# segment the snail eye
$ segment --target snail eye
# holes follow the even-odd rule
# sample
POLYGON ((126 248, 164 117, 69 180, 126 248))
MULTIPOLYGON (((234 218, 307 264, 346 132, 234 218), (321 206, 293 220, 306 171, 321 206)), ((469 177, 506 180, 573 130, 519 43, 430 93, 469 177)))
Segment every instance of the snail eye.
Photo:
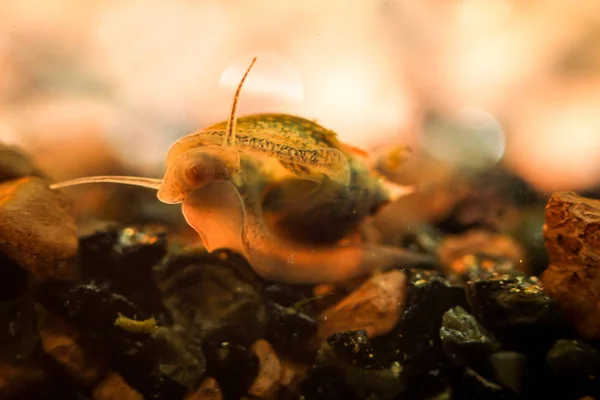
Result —
POLYGON ((190 165, 185 168, 184 173, 185 179, 190 189, 197 188, 206 184, 211 181, 215 179, 215 170, 214 161, 208 157, 199 157, 190 165))

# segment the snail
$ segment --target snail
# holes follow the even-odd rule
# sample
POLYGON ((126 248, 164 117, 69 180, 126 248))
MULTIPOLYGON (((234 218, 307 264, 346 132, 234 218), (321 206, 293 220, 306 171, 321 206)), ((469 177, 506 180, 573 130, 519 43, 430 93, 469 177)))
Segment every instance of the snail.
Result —
POLYGON ((364 152, 339 141, 336 134, 314 122, 300 117, 284 114, 260 114, 237 117, 238 101, 243 84, 255 62, 254 58, 237 86, 228 120, 182 137, 172 145, 166 156, 166 171, 162 179, 124 176, 99 176, 76 179, 50 185, 52 189, 87 183, 107 182, 141 186, 157 190, 158 200, 168 204, 180 204, 186 221, 198 234, 209 253, 218 248, 227 248, 243 255, 255 271, 265 279, 286 283, 307 284, 339 281, 385 269, 432 261, 428 256, 397 247, 380 245, 372 241, 355 240, 363 222, 395 197, 383 178, 372 172, 364 152))

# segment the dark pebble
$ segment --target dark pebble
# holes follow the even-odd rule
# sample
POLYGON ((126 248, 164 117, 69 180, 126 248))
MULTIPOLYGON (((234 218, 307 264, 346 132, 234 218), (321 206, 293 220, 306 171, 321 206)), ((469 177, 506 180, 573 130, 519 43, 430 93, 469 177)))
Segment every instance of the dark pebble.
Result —
POLYGON ((527 363, 527 356, 518 352, 502 351, 490 355, 490 361, 495 381, 512 390, 517 393, 521 393, 526 371, 527 363))
POLYGON ((327 340, 330 351, 334 353, 337 359, 347 364, 353 365, 361 369, 377 369, 382 367, 374 353, 374 350, 365 331, 360 330, 358 331, 350 331, 332 334, 327 340))
POLYGON ((319 349, 316 364, 309 372, 306 379, 301 383, 300 392, 304 399, 371 399, 393 400, 405 390, 404 382, 400 377, 399 365, 395 364, 385 367, 378 359, 367 336, 365 331, 349 331, 332 335, 319 349))
POLYGON ((113 293, 104 288, 91 284, 72 284, 64 282, 44 282, 37 290, 37 299, 40 304, 52 312, 60 316, 77 328, 96 343, 98 350, 104 353, 111 369, 121 374, 126 381, 136 390, 148 399, 168 399, 181 398, 185 392, 185 388, 160 371, 160 347, 152 337, 145 333, 132 333, 114 325, 116 319, 119 313, 137 320, 142 320, 152 317, 149 313, 141 310, 124 296, 113 293))
POLYGON ((203 341, 218 342, 233 342, 249 347, 258 339, 264 337, 266 325, 266 309, 261 294, 261 286, 246 261, 241 257, 229 251, 219 251, 208 253, 200 248, 191 248, 168 256, 155 268, 155 276, 165 305, 171 312, 175 323, 197 334, 203 341))
POLYGON ((437 272, 417 269, 408 270, 410 280, 409 291, 406 308, 399 323, 392 333, 373 339, 373 344, 376 352, 389 365, 394 362, 398 362, 402 368, 402 377, 407 383, 408 395, 414 398, 423 398, 445 391, 453 378, 453 372, 448 368, 451 366, 443 352, 440 337, 440 331, 443 313, 454 307, 459 306, 469 310, 464 287, 452 284, 437 272))
POLYGON ((557 337, 568 332, 570 328, 561 311, 556 304, 544 291, 535 277, 517 276, 506 274, 496 274, 492 276, 487 275, 472 280, 467 283, 469 301, 471 305, 473 314, 485 327, 493 331, 502 342, 518 351, 531 352, 533 348, 541 349, 545 352, 557 337))
POLYGON ((547 355, 547 361, 554 375, 554 379, 558 379, 561 386, 566 393, 571 393, 572 398, 587 396, 600 397, 600 350, 599 350, 580 340, 573 340, 561 339, 556 342, 547 355))
POLYGON ((496 383, 479 375, 474 371, 470 369, 465 369, 459 389, 459 395, 456 397, 463 400, 479 400, 483 399, 488 400, 517 400, 523 398, 519 395, 508 389, 507 389, 496 383))
POLYGON ((28 297, 22 297, 8 301, 0 302, 0 362, 6 362, 11 363, 26 360, 33 356, 39 341, 36 324, 35 305, 32 299, 28 297))
POLYGON ((312 285, 297 285, 269 284, 263 292, 267 305, 267 325, 266 338, 281 356, 288 356, 312 364, 317 349, 310 348, 310 340, 317 333, 318 325, 316 318, 318 311, 314 297, 312 285))
POLYGON ((294 359, 312 363, 314 356, 314 352, 309 346, 311 338, 317 333, 318 325, 315 319, 308 315, 292 307, 285 307, 276 303, 269 302, 267 306, 268 320, 266 338, 280 355, 293 357, 294 359))
POLYGON ((309 370, 305 379, 301 382, 299 390, 300 394, 298 398, 304 400, 357 400, 361 399, 352 387, 348 385, 345 373, 340 369, 333 366, 317 366, 309 370))
POLYGON ((29 273, 23 269, 13 260, 4 254, 0 252, 0 302, 17 298, 23 294, 28 288, 30 277, 29 273))
POLYGON ((239 399, 246 395, 248 390, 253 383, 258 373, 259 361, 257 356, 244 346, 227 342, 210 342, 204 344, 204 352, 207 362, 207 376, 210 376, 217 380, 225 399, 239 399))
POLYGON ((458 306, 449 310, 443 315, 440 336, 444 352, 453 362, 459 366, 468 366, 477 371, 481 370, 490 355, 500 349, 501 345, 494 336, 479 324, 473 316, 467 313, 462 307, 458 306))
POLYGON ((152 312, 159 321, 168 322, 168 312, 161 302, 161 294, 154 281, 153 268, 167 254, 167 243, 166 232, 162 227, 140 226, 127 226, 123 227, 109 226, 105 228, 80 237, 79 256, 84 279, 91 282, 96 282, 105 286, 113 292, 126 296, 130 301, 144 309, 152 312))

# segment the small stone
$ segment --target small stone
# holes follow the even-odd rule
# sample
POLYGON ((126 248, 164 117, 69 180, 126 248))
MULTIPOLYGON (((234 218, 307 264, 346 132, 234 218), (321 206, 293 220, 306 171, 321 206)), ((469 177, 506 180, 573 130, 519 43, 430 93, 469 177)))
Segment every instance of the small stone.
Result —
POLYGON ((94 400, 144 400, 144 397, 139 393, 128 385, 118 373, 109 373, 105 379, 97 386, 93 392, 92 396, 94 400))
POLYGON ((36 327, 35 304, 29 297, 21 297, 10 301, 0 302, 0 360, 10 362, 20 362, 30 359, 34 354, 39 342, 39 338, 36 327))
POLYGON ((281 397, 288 398, 292 397, 298 393, 298 386, 306 376, 310 366, 308 365, 288 360, 284 359, 280 360, 282 367, 282 373, 280 382, 282 387, 281 397))
POLYGON ((0 362, 0 398, 7 399, 15 398, 19 399, 36 398, 39 388, 49 379, 49 373, 38 361, 29 361, 28 362, 16 364, 16 365, 0 362))
POLYGON ((50 189, 47 181, 39 178, 28 177, 0 183, 0 250, 36 277, 44 279, 66 279, 78 276, 75 261, 78 248, 77 230, 75 222, 69 213, 65 198, 58 192, 50 189))
POLYGON ((399 378, 394 366, 384 366, 376 356, 365 331, 351 331, 332 335, 320 348, 315 367, 309 371, 307 378, 300 385, 301 398, 312 399, 362 399, 371 398, 385 400, 395 399, 404 389, 404 382, 399 378))
POLYGON ((250 395, 265 399, 276 399, 279 390, 282 373, 282 367, 278 357, 272 346, 266 341, 261 339, 254 343, 250 350, 257 356, 259 363, 257 376, 254 382, 248 391, 250 395))
POLYGON ((20 150, 20 149, 0 143, 0 182, 24 177, 29 176, 33 176, 43 178, 45 178, 45 176, 31 158, 20 150))
POLYGON ((465 281, 484 280, 500 276, 517 277, 526 275, 524 273, 516 269, 513 262, 505 258, 479 254, 477 255, 468 255, 454 261, 452 265, 452 270, 460 276, 465 281))
POLYGON ((125 297, 111 292, 105 288, 92 284, 75 284, 64 282, 43 282, 36 291, 36 299, 42 306, 72 325, 93 342, 96 349, 106 355, 107 367, 119 374, 133 388, 147 398, 160 399, 181 398, 187 389, 160 370, 162 358, 175 357, 168 352, 163 354, 164 348, 159 341, 146 332, 137 333, 126 330, 114 324, 119 314, 135 320, 146 320, 152 316, 143 311, 125 297))
POLYGON ((464 273, 464 271, 456 270, 456 261, 461 259, 466 256, 475 255, 482 255, 510 260, 515 267, 525 272, 526 268, 524 264, 525 255, 524 251, 519 243, 509 236, 477 229, 473 229, 461 235, 447 236, 441 240, 438 250, 439 257, 442 265, 446 272, 464 273))
POLYGON ((41 307, 38 307, 38 326, 42 347, 45 353, 51 356, 66 369, 67 373, 85 385, 93 384, 99 380, 103 371, 103 366, 97 356, 90 353, 90 347, 86 348, 81 345, 82 338, 80 333, 73 327, 41 307))
POLYGON ((461 399, 468 400, 478 400, 482 399, 491 400, 515 400, 520 398, 517 394, 503 387, 498 384, 479 375, 471 369, 466 369, 463 375, 460 388, 461 399))
POLYGON ((407 386, 407 395, 411 398, 424 398, 440 393, 447 389, 450 381, 447 358, 443 353, 440 332, 443 314, 452 307, 460 306, 468 310, 465 290, 463 286, 454 285, 437 272, 419 269, 410 269, 408 273, 409 283, 407 304, 399 324, 387 335, 372 340, 374 346, 379 357, 385 360, 386 364, 397 363, 401 366, 401 376, 407 386))
POLYGON ((222 393, 216 380, 211 377, 207 377, 203 382, 197 390, 189 392, 184 398, 183 400, 223 400, 224 398, 222 393))
POLYGON ((301 383, 299 389, 299 398, 309 400, 356 400, 369 397, 360 397, 349 383, 343 370, 330 366, 318 366, 309 370, 306 377, 301 383))
POLYGON ((273 344, 277 351, 295 358, 311 362, 315 352, 310 346, 310 342, 317 332, 318 324, 314 318, 291 306, 285 307, 273 302, 269 302, 267 307, 268 317, 268 321, 266 337, 273 344))
POLYGON ((24 294, 29 287, 30 277, 29 273, 23 269, 13 260, 9 258, 4 254, 0 252, 0 302, 14 299, 24 294))
POLYGON ((407 281, 406 276, 402 271, 396 270, 374 275, 352 293, 334 306, 322 312, 319 317, 319 328, 318 337, 323 340, 337 332, 364 330, 370 338, 387 334, 397 325, 404 310, 405 302, 407 281))
MULTIPOLYGON (((368 369, 379 368, 381 366, 370 341, 367 333, 363 330, 350 331, 335 333, 328 338, 326 342, 329 345, 325 347, 325 351, 331 350, 335 353, 335 357, 338 359, 361 368, 368 369)), ((323 359, 322 353, 319 358, 323 359)))
POLYGON ((557 341, 547 355, 547 361, 556 377, 573 382, 576 385, 595 385, 600 392, 600 350, 597 349, 579 340, 572 340, 562 339, 557 341))
POLYGON ((457 306, 445 312, 442 319, 442 325, 440 331, 440 336, 444 352, 459 366, 468 366, 476 370, 484 363, 491 354, 499 350, 501 345, 494 336, 479 324, 475 318, 464 310, 464 308, 457 306))
POLYGON ((526 371, 527 356, 518 352, 506 351, 500 351, 490 356, 490 362, 492 367, 494 380, 517 393, 521 392, 526 371))
POLYGON ((291 285, 274 283, 267 286, 263 292, 267 305, 267 327, 265 337, 282 357, 288 356, 312 364, 316 351, 311 340, 315 336, 318 326, 317 319, 319 295, 313 295, 313 285, 291 285))
POLYGON ((207 361, 207 375, 216 379, 222 391, 224 398, 238 399, 247 394, 249 389, 254 382, 258 374, 259 366, 259 360, 257 356, 247 348, 241 345, 225 342, 223 343, 205 343, 204 347, 204 351, 207 361))
POLYGON ((158 367, 159 371, 189 390, 197 388, 201 383, 205 376, 206 368, 206 361, 202 349, 202 343, 189 332, 180 326, 175 325, 166 327, 157 327, 151 335, 157 341, 156 350, 156 358, 161 360, 158 367))
POLYGON ((158 320, 168 322, 168 311, 161 301, 161 294, 154 280, 153 268, 167 253, 167 241, 165 229, 161 226, 144 225, 118 226, 111 225, 95 229, 90 232, 80 236, 79 259, 84 279, 88 281, 100 282, 115 293, 121 294, 140 307, 154 314, 158 320))
POLYGON ((504 274, 469 281, 467 285, 469 301, 471 305, 473 314, 485 327, 497 333, 502 333, 526 347, 547 345, 568 330, 568 326, 558 306, 546 293, 538 279, 534 277, 516 276, 504 274))
POLYGON ((155 270, 157 283, 165 305, 171 312, 175 323, 199 335, 202 340, 220 342, 228 341, 250 346, 258 339, 264 337, 266 325, 266 308, 260 293, 260 285, 253 272, 243 258, 229 251, 224 250, 210 253, 201 248, 191 248, 166 257, 155 270))
POLYGON ((550 266, 545 270, 542 279, 549 295, 557 301, 583 338, 590 340, 600 339, 600 251, 600 200, 588 199, 571 192, 557 192, 552 195, 546 206, 546 222, 543 229, 546 248, 549 254, 550 266))

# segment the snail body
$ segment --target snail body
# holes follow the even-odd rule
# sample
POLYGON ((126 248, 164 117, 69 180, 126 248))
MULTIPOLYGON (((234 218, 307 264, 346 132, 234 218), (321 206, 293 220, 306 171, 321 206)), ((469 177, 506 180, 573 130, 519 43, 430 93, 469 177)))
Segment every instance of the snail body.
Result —
POLYGON ((170 204, 181 204, 183 214, 188 224, 197 231, 206 249, 227 248, 241 253, 260 276, 269 279, 293 283, 314 283, 342 280, 377 270, 423 261, 426 257, 400 248, 344 240, 355 233, 364 219, 374 213, 393 197, 382 178, 373 172, 366 161, 364 153, 340 142, 335 133, 310 120, 285 114, 258 114, 237 118, 237 104, 242 85, 256 59, 254 59, 237 88, 229 119, 183 137, 171 146, 166 157, 166 171, 163 179, 106 176, 82 178, 52 185, 52 189, 92 182, 110 182, 156 188, 158 200, 170 204))

